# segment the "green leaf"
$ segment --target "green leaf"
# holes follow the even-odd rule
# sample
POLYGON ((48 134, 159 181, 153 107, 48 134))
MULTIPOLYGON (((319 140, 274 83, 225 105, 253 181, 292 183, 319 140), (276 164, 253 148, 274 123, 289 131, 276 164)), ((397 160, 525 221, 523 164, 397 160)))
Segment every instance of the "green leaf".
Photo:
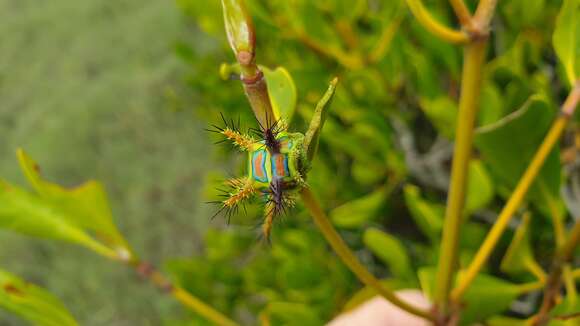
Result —
POLYGON ((559 319, 564 319, 560 323, 560 325, 577 325, 577 321, 580 321, 580 316, 577 316, 578 312, 580 312, 580 299, 576 297, 568 296, 553 308, 550 312, 550 316, 554 318, 559 317, 559 319), (564 320, 566 320, 566 322, 570 322, 570 324, 565 323, 564 320), (571 317, 573 318, 566 318, 571 317))
POLYGON ((370 250, 388 266, 393 275, 399 278, 409 278, 412 274, 412 270, 409 257, 403 244, 395 237, 387 233, 375 228, 368 228, 363 235, 363 242, 370 250))
POLYGON ((241 51, 247 51, 253 58, 255 42, 255 33, 251 17, 246 8, 243 0, 222 0, 222 5, 226 32, 228 37, 229 44, 236 55, 241 51))
POLYGON ((323 322, 317 314, 315 309, 305 304, 289 302, 272 302, 267 305, 265 313, 270 319, 272 325, 299 325, 310 326, 323 325, 323 322))
POLYGON ((494 187, 492 180, 483 164, 480 160, 472 160, 469 165, 468 176, 468 185, 466 203, 465 209, 468 214, 482 208, 486 207, 493 198, 494 194, 495 194, 494 187))
POLYGON ((580 55, 580 23, 577 22, 580 20, 580 1, 576 0, 565 0, 562 6, 556 21, 556 24, 552 39, 555 51, 563 65, 570 85, 574 85, 578 77, 578 63, 580 55))
POLYGON ((5 309, 19 316, 35 325, 42 326, 74 326, 78 324, 59 300, 45 290, 33 284, 27 283, 14 275, 0 269, 0 306, 5 309))
POLYGON ((455 128, 457 117, 457 105, 452 99, 447 96, 441 96, 433 99, 427 97, 421 98, 420 103, 421 108, 425 113, 438 132, 447 138, 452 139, 454 138, 455 128))
POLYGON ((70 189, 65 189, 58 185, 47 182, 41 178, 38 165, 21 150, 18 150, 18 157, 24 174, 36 192, 35 194, 4 182, 0 182, 0 228, 5 228, 24 234, 36 237, 56 239, 76 243, 87 247, 102 255, 112 258, 126 260, 131 259, 132 254, 126 242, 114 225, 106 195, 101 185, 94 181, 90 181, 76 188, 70 189))
MULTIPOLYGON (((507 309, 520 293, 518 286, 490 275, 480 273, 474 280, 470 287, 465 294, 463 301, 465 305, 462 311, 460 325, 472 325, 473 323, 483 321, 507 309)), ((433 298, 436 279, 437 268, 432 266, 419 269, 418 275, 423 292, 430 298, 433 298)), ((457 279, 461 279, 462 273, 460 272, 457 279)))
POLYGON ((386 191, 384 187, 374 191, 374 192, 341 205, 337 207, 330 212, 330 217, 334 225, 340 228, 358 228, 369 222, 376 214, 385 201, 386 191))
POLYGON ((499 91, 495 85, 490 83, 486 83, 482 89, 481 102, 481 107, 478 114, 478 121, 479 125, 484 126, 495 122, 501 119, 504 114, 504 102, 502 97, 499 91))
POLYGON ((511 243, 501 263, 500 268, 503 272, 510 273, 520 273, 527 270, 527 265, 535 262, 530 244, 529 234, 530 220, 531 215, 528 213, 523 216, 522 220, 515 233, 511 243))
POLYGON ((41 198, 54 205, 59 207, 64 213, 68 223, 84 229, 94 231, 98 237, 112 247, 115 247, 121 250, 128 248, 127 243, 114 224, 113 219, 105 190, 101 184, 94 180, 90 180, 79 186, 71 189, 66 189, 59 185, 45 181, 42 177, 37 163, 32 160, 23 150, 19 149, 17 153, 21 167, 28 181, 41 198))
POLYGON ((437 267, 433 266, 426 266, 428 267, 423 267, 418 270, 417 274, 421 287, 422 291, 426 297, 432 300, 434 298, 437 267))
MULTIPOLYGON (((493 276, 480 273, 474 280, 472 284, 465 294, 464 298, 465 306, 462 312, 461 321, 461 325, 470 325, 477 321, 482 321, 492 316, 507 310, 511 304, 520 294, 518 286, 493 276)), ((461 279, 462 273, 460 272, 457 280, 461 279)))
POLYGON ((335 78, 331 82, 326 92, 317 104, 311 121, 308 129, 305 135, 304 145, 303 145, 309 161, 312 161, 317 151, 321 131, 327 116, 327 109, 330 105, 339 79, 335 78))
POLYGON ((406 204, 411 214, 419 228, 433 241, 437 241, 443 226, 444 206, 440 204, 426 200, 422 198, 418 187, 411 185, 407 185, 404 189, 404 196, 406 204))
POLYGON ((296 108, 297 94, 296 88, 293 79, 287 70, 281 66, 273 70, 263 67, 261 67, 267 81, 267 86, 270 99, 276 120, 283 119, 286 124, 290 124, 296 108))
MULTIPOLYGON (((497 122, 478 129, 474 141, 475 145, 480 152, 482 159, 494 176, 496 186, 503 189, 502 195, 507 196, 516 185, 542 141, 553 120, 555 111, 547 102, 545 98, 538 96, 531 96, 520 109, 505 117, 497 122)), ((544 165, 529 192, 529 197, 540 209, 545 209, 545 195, 546 191, 555 198, 559 198, 559 191, 561 175, 561 167, 559 159, 559 152, 557 145, 549 155, 544 165)))

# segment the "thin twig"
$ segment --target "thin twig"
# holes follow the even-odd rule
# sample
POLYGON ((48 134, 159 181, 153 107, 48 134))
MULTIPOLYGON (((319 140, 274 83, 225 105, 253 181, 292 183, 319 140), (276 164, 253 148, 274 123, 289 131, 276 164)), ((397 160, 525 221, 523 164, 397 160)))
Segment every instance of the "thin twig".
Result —
POLYGON ((467 43, 470 39, 469 35, 462 31, 458 31, 450 28, 446 26, 435 20, 431 14, 424 6, 421 0, 406 0, 409 8, 419 23, 423 25, 427 30, 440 38, 451 43, 467 43))
POLYGON ((177 285, 173 283, 164 275, 160 272, 150 263, 141 261, 129 261, 129 266, 133 267, 140 276, 148 280, 163 292, 172 296, 178 301, 188 308, 197 313, 209 321, 216 325, 225 326, 238 326, 239 324, 230 319, 201 300, 177 285))
POLYGON ((472 21, 471 13, 469 11, 463 0, 449 0, 450 3, 453 8, 458 19, 461 25, 465 27, 469 28, 470 25, 472 21))

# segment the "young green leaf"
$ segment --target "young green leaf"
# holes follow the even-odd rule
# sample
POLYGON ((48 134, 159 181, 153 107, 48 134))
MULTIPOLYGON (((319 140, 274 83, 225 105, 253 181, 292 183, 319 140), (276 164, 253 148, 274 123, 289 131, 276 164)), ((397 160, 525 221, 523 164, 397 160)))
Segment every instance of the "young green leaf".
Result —
POLYGON ((281 66, 273 70, 260 66, 263 72, 267 82, 267 87, 273 111, 274 111, 275 119, 277 121, 282 119, 286 124, 290 124, 296 108, 297 92, 293 79, 287 70, 281 66))
POLYGON ((335 77, 331 82, 327 90, 316 106, 314 114, 310 123, 310 125, 305 135, 304 144, 304 149, 307 154, 308 161, 312 161, 317 151, 320 134, 326 118, 327 110, 326 110, 330 105, 333 96, 339 79, 335 77))
MULTIPOLYGON (((487 165, 493 176, 498 189, 503 189, 503 195, 509 194, 509 189, 513 189, 523 173, 549 128, 555 114, 554 108, 550 106, 544 97, 535 95, 529 98, 521 108, 500 120, 477 130, 474 140, 474 144, 481 154, 482 161, 487 165)), ((559 197, 561 170, 557 146, 549 155, 534 184, 530 190, 529 196, 539 208, 546 209, 545 191, 555 198, 559 197)))
POLYGON ((5 309, 38 326, 75 326, 78 324, 59 300, 45 290, 33 284, 27 283, 14 275, 0 269, 0 307, 5 309))
POLYGON ((510 273, 520 273, 526 271, 528 268, 529 264, 537 264, 533 256, 529 238, 530 214, 528 213, 523 216, 522 220, 515 233, 511 243, 501 263, 500 267, 503 272, 510 273))
POLYGON ((18 157, 23 171, 36 193, 31 193, 20 188, 4 182, 0 182, 0 228, 10 229, 31 236, 55 239, 76 243, 87 247, 102 255, 115 259, 130 260, 132 254, 128 245, 113 223, 111 214, 106 195, 101 185, 94 181, 90 181, 76 188, 66 189, 42 179, 37 164, 21 150, 18 150, 18 157))
POLYGON ((449 139, 453 139, 455 132, 454 128, 450 128, 448 127, 456 125, 457 115, 457 104, 448 96, 442 96, 432 99, 428 97, 420 98, 420 107, 440 134, 449 139))
POLYGON ((418 187, 411 185, 407 185, 404 189, 404 196, 406 204, 417 225, 423 232, 427 236, 433 241, 437 241, 443 226, 444 205, 428 201, 422 198, 418 187))
POLYGON ((223 13, 226 31, 229 43, 241 64, 248 64, 253 60, 255 41, 255 33, 251 17, 247 10, 243 0, 222 0, 223 13), (245 53, 242 55, 249 55, 249 58, 240 58, 241 53, 245 53))
POLYGON ((330 217, 332 221, 337 227, 344 228, 358 228, 367 223, 375 217, 378 210, 384 203, 386 192, 384 187, 366 195, 348 202, 337 207, 330 212, 330 217))
POLYGON ((387 233, 375 228, 368 228, 363 235, 363 243, 379 258, 387 265, 394 276, 403 279, 410 277, 412 274, 412 270, 409 257, 403 244, 395 237, 387 233))
POLYGON ((98 238, 111 247, 121 250, 126 250, 129 246, 114 224, 106 193, 102 185, 98 181, 90 180, 75 188, 67 189, 59 185, 48 182, 42 178, 38 164, 31 159, 22 149, 18 149, 17 154, 22 169, 27 179, 39 196, 48 202, 56 206, 63 211, 65 217, 69 223, 78 227, 95 232, 98 238))
MULTIPOLYGON (((502 312, 509 308, 510 304, 520 295, 520 291, 517 285, 505 281, 490 275, 480 273, 475 279, 469 290, 465 293, 464 301, 466 305, 462 311, 461 320, 460 325, 471 325, 475 322, 483 320, 502 312)), ((462 277, 460 272, 457 279, 462 277)))
POLYGON ((495 193, 493 182, 481 160, 472 160, 469 165, 468 176, 468 185, 465 209, 468 214, 482 208, 486 207, 488 203, 492 200, 495 193))
POLYGON ((578 69, 580 69, 579 58, 580 60, 580 1, 576 0, 565 0, 562 6, 556 21, 556 25, 552 39, 554 48, 558 56, 564 67, 570 85, 573 85, 579 77, 578 69))

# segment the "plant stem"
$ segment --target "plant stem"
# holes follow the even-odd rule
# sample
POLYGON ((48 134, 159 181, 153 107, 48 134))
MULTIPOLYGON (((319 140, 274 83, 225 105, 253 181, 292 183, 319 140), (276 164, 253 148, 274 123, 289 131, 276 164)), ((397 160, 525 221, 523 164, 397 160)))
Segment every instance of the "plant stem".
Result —
POLYGON ((463 0, 449 0, 450 3, 454 10, 457 17, 459 21, 462 26, 467 27, 472 23, 471 18, 472 18, 470 13, 463 0))
POLYGON ((559 292, 561 284, 561 278, 564 265, 571 260, 575 249, 580 243, 580 221, 577 221, 574 226, 566 243, 561 247, 559 249, 553 262, 551 271, 545 286, 544 296, 540 310, 536 316, 533 319, 532 325, 545 325, 549 320, 549 312, 554 306, 556 302, 555 298, 559 292))
POLYGON ((201 300, 177 285, 173 283, 165 276, 161 273, 150 263, 139 261, 132 261, 128 264, 134 268, 139 275, 145 279, 149 280, 153 284, 162 291, 171 295, 178 301, 188 308, 202 316, 216 325, 225 326, 238 326, 238 324, 230 319, 201 300))
POLYGON ((527 283, 519 285, 518 284, 519 294, 521 295, 530 292, 534 291, 539 290, 545 285, 545 281, 537 281, 535 282, 527 283))
POLYGON ((540 265, 532 258, 528 258, 524 263, 529 272, 533 274, 539 281, 545 281, 547 277, 546 273, 540 265))
MULTIPOLYGON (((476 10, 474 18, 475 24, 477 26, 471 26, 476 29, 481 29, 485 28, 486 30, 493 16, 498 0, 481 0, 476 10)), ((485 30, 481 32, 486 32, 485 30)))
POLYGON ((468 175, 468 167, 471 155, 474 124, 478 109, 482 78, 482 69, 485 61, 486 45, 486 40, 480 40, 467 45, 464 52, 464 61, 461 86, 462 85, 459 103, 459 112, 456 133, 456 137, 451 174, 451 181, 448 196, 438 270, 435 297, 437 303, 442 312, 446 312, 449 293, 455 274, 457 262, 459 232, 463 216, 463 212, 468 175))
POLYGON ((522 202, 526 194, 542 167, 547 157, 563 132, 566 125, 573 114, 576 107, 580 99, 580 82, 578 82, 569 95, 561 109, 561 114, 555 120, 529 165, 517 185, 511 196, 499 215, 495 223, 467 269, 458 286, 452 291, 451 296, 453 301, 458 302, 481 269, 489 257, 514 214, 522 202))
POLYGON ((469 35, 462 31, 455 30, 443 25, 434 19, 430 13, 424 6, 421 0, 406 0, 408 6, 410 10, 418 21, 421 24, 430 32, 442 39, 451 43, 465 43, 469 41, 469 35))
POLYGON ((414 315, 433 321, 434 317, 428 312, 411 305, 401 299, 391 290, 386 287, 365 268, 359 261, 340 236, 326 216, 319 204, 313 193, 306 187, 301 192, 301 196, 304 204, 312 216, 315 222, 327 241, 341 260, 359 279, 364 284, 373 288, 382 296, 387 300, 401 309, 406 311, 414 315))

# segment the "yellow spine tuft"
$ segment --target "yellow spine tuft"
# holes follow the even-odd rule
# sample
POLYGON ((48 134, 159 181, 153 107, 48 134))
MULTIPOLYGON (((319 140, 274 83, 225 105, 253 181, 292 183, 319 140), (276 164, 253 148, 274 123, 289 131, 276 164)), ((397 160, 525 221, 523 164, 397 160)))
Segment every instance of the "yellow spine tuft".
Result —
POLYGON ((227 128, 222 131, 223 135, 228 139, 232 141, 232 142, 243 150, 249 151, 252 147, 252 145, 256 143, 256 140, 252 137, 248 135, 243 134, 237 131, 233 130, 229 128, 227 128))
POLYGON ((229 198, 223 201, 223 205, 227 207, 234 207, 245 200, 249 199, 255 192, 255 189, 250 179, 244 178, 238 178, 234 179, 227 180, 227 185, 233 188, 233 190, 230 194, 229 198))

